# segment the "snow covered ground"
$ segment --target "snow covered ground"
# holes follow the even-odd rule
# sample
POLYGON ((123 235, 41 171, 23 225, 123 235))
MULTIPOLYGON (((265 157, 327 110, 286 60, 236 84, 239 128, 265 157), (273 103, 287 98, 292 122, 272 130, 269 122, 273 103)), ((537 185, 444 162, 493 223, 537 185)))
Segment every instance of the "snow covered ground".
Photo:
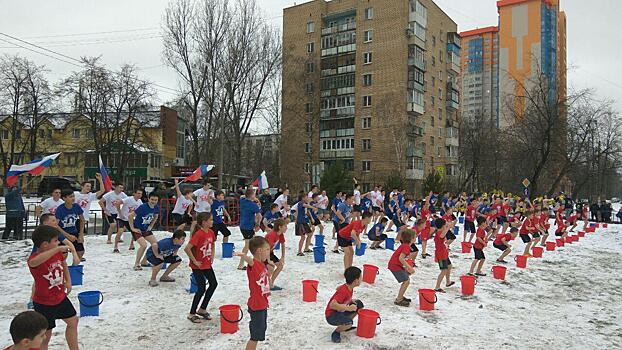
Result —
MULTIPOLYGON (((459 277, 468 271, 473 254, 460 254, 458 241, 452 247, 453 277, 458 283, 439 296, 436 311, 419 312, 417 288, 433 288, 438 269, 432 258, 420 259, 407 294, 414 301, 409 308, 392 305, 399 286, 386 267, 391 251, 367 251, 363 257, 355 257, 354 265, 375 264, 381 268, 374 285, 362 284, 353 294, 368 307, 380 313, 382 320, 373 339, 358 338, 353 331, 342 336, 342 345, 329 342, 332 328, 324 321, 324 309, 335 288, 343 283, 341 254, 327 253, 325 263, 315 265, 312 254, 302 257, 295 256, 297 243, 291 224, 286 235, 288 242, 285 270, 276 282, 285 289, 271 294, 268 318, 267 340, 259 345, 260 349, 596 349, 622 349, 622 262, 621 225, 612 225, 553 252, 545 252, 543 259, 529 258, 527 270, 516 269, 513 261, 508 267, 506 282, 493 280, 490 269, 499 252, 490 246, 486 248, 488 276, 479 278, 474 297, 461 296, 459 277), (318 303, 303 303, 301 282, 304 278, 320 280, 318 303)), ((172 274, 178 281, 153 288, 147 286, 150 270, 136 272, 131 269, 135 254, 122 245, 121 254, 114 254, 103 236, 88 236, 87 240, 84 285, 75 287, 69 298, 78 310, 77 293, 88 290, 101 290, 105 298, 100 308, 100 316, 80 318, 79 339, 83 349, 108 349, 113 343, 115 349, 242 349, 249 336, 246 306, 248 290, 245 272, 235 270, 238 259, 217 259, 214 267, 219 285, 208 308, 215 320, 195 325, 185 319, 193 296, 187 293, 190 272, 185 254, 181 253, 185 264, 172 274), (218 307, 225 304, 240 304, 245 313, 238 333, 231 335, 219 333, 218 307)), ((0 345, 10 344, 9 323, 14 315, 25 309, 32 281, 25 262, 31 248, 30 241, 0 242, 0 260, 4 280, 0 284, 0 345)), ((64 324, 60 322, 54 332, 50 349, 64 349, 64 324)), ((237 227, 232 229, 236 249, 242 249, 241 235, 237 227)), ((523 245, 519 238, 514 245, 515 251, 522 251, 523 245)), ((330 239, 331 226, 327 225, 329 248, 335 242, 330 239)), ((167 234, 158 232, 158 239, 167 234)), ((428 249, 433 252, 433 242, 428 249)))

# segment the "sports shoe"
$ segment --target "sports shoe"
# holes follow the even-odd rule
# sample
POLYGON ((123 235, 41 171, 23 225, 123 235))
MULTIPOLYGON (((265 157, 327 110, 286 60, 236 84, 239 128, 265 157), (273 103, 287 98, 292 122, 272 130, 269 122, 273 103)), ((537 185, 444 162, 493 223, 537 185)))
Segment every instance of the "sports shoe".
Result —
POLYGON ((395 300, 394 303, 396 305, 400 306, 409 307, 411 303, 404 298, 403 299, 399 301, 395 300))
POLYGON ((158 282, 154 280, 150 280, 149 282, 149 286, 151 287, 155 287, 159 285, 159 283, 158 282))
POLYGON ((283 288, 278 286, 273 286, 273 287, 269 289, 272 291, 278 291, 283 290, 283 288))
POLYGON ((119 249, 118 248, 114 248, 113 251, 113 253, 120 253, 119 249))
POLYGON ((331 338, 332 342, 336 343, 340 343, 341 341, 341 336, 339 332, 334 331, 331 335, 331 338))

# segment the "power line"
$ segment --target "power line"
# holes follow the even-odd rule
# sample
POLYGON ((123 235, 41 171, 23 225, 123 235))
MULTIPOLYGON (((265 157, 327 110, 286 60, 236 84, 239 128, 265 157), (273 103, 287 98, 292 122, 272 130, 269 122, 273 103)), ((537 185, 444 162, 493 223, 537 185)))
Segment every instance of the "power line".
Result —
POLYGON ((145 28, 128 29, 120 30, 105 31, 95 32, 73 33, 69 34, 49 35, 37 36, 33 36, 23 37, 26 39, 47 38, 64 37, 85 36, 92 35, 109 34, 114 33, 135 32, 142 31, 159 30, 159 27, 149 27, 145 28))
POLYGON ((30 48, 14 43, 2 38, 0 38, 0 40, 10 44, 15 45, 19 47, 45 56, 66 63, 76 66, 81 67, 81 66, 75 63, 64 60, 57 57, 52 56, 43 52, 40 52, 31 48, 30 48))

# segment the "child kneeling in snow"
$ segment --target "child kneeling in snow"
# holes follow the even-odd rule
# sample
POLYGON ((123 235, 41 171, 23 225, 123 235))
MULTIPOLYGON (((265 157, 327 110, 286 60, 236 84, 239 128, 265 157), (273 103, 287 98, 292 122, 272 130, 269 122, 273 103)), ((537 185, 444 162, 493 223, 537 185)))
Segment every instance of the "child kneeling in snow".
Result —
POLYGON ((182 230, 176 230, 171 238, 166 238, 152 244, 146 251, 146 258, 152 265, 152 270, 151 279, 148 285, 153 287, 158 286, 158 282, 156 280, 158 274, 162 267, 163 262, 170 264, 160 279, 161 282, 175 282, 174 278, 169 277, 170 273, 179 266, 182 260, 177 254, 179 248, 183 245, 186 235, 186 233, 182 230))
POLYGON ((331 325, 337 327, 331 335, 331 340, 336 343, 341 343, 341 333, 355 329, 353 325, 353 320, 356 316, 359 309, 363 308, 363 303, 359 300, 352 299, 354 288, 359 286, 361 282, 361 271, 358 267, 351 266, 345 270, 344 275, 346 283, 339 287, 331 298, 325 310, 326 321, 331 325))

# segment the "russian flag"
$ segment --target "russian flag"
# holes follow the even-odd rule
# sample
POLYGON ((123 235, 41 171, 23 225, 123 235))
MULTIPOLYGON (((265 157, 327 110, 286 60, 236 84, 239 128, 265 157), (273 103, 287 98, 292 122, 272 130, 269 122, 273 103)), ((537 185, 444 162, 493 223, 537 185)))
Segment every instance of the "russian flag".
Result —
POLYGON ((210 171, 214 168, 214 165, 200 165, 193 173, 185 178, 184 179, 185 182, 193 182, 197 181, 203 177, 210 171))
POLYGON ((100 154, 99 157, 99 171, 102 177, 102 180, 104 184, 104 188, 106 192, 108 192, 112 190, 112 183, 110 178, 104 165, 104 164, 100 154))
POLYGON ((12 165, 9 170, 6 177, 8 186, 12 186, 16 184, 20 175, 26 173, 30 174, 34 176, 40 175, 44 170, 50 166, 53 162, 61 153, 57 153, 55 154, 49 155, 41 159, 37 159, 22 165, 12 165))
POLYGON ((259 191, 266 189, 270 188, 269 187, 266 174, 265 175, 265 171, 262 171, 262 172, 258 177, 252 184, 253 186, 258 188, 259 191))

